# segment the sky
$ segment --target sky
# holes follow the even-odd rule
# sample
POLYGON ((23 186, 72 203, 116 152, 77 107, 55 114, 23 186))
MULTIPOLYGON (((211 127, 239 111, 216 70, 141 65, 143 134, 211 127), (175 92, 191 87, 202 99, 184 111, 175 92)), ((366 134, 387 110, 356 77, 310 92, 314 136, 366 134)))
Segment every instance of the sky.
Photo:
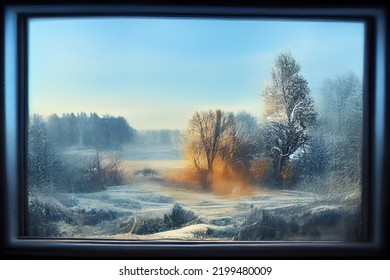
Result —
POLYGON ((266 82, 271 80, 271 72, 276 56, 282 52, 289 52, 301 66, 301 73, 307 80, 314 99, 319 100, 321 83, 326 79, 351 71, 362 78, 364 51, 364 23, 355 22, 208 19, 124 18, 94 18, 30 19, 28 44, 29 58, 29 113, 47 116, 53 113, 83 112, 124 116, 135 129, 184 129, 195 111, 214 109, 237 112, 246 111, 259 118, 261 114, 261 102, 260 93, 266 82))

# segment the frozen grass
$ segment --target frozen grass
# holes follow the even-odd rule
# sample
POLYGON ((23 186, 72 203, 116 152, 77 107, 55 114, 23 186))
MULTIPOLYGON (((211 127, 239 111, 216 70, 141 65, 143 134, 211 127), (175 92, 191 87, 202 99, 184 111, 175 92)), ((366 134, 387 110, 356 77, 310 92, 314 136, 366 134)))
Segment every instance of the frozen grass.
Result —
POLYGON ((361 226, 359 206, 360 198, 354 194, 335 200, 325 196, 303 191, 274 191, 258 189, 256 193, 251 196, 227 198, 210 193, 196 192, 189 189, 166 185, 159 181, 140 178, 127 185, 111 187, 104 191, 93 193, 55 193, 30 197, 30 235, 44 237, 71 237, 106 238, 148 240, 155 239, 212 240, 226 241, 237 240, 359 240, 361 233, 361 226))

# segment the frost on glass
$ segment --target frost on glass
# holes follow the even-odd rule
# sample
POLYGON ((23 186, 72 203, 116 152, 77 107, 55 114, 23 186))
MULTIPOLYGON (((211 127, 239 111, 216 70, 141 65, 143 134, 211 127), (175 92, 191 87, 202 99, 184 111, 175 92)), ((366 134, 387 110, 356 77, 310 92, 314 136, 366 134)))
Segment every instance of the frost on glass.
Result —
POLYGON ((362 241, 361 199, 362 187, 362 103, 363 24, 332 23, 158 19, 88 19, 46 20, 31 20, 29 32, 29 107, 27 173, 28 210, 27 235, 33 237, 153 240, 254 241, 314 241, 319 240, 362 241), (275 34, 266 31, 271 24, 276 29, 275 34), (319 55, 313 42, 321 44, 319 55), (296 43, 285 44, 294 40, 287 36, 296 36, 296 43), (170 35, 161 36, 161 28, 170 35), (331 44, 335 39, 340 45, 331 44))

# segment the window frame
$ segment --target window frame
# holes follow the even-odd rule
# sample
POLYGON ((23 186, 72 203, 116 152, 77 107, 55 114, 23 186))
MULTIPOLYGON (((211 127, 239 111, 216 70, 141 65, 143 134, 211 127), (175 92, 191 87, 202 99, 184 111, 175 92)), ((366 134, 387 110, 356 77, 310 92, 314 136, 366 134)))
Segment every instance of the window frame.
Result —
POLYGON ((160 257, 171 258, 201 256, 227 258, 252 257, 285 258, 286 256, 319 258, 335 256, 341 258, 383 257, 388 238, 385 234, 385 197, 388 192, 384 187, 389 178, 385 171, 386 137, 385 132, 388 125, 388 112, 386 108, 388 85, 386 78, 386 59, 388 58, 386 30, 386 12, 380 8, 305 8, 289 9, 285 7, 225 7, 152 5, 148 6, 118 5, 98 6, 100 5, 22 6, 5 6, 4 67, 5 84, 4 93, 4 160, 4 228, 4 251, 10 254, 50 256, 77 256, 105 258, 110 257, 160 257), (363 220, 365 231, 365 240, 361 242, 231 242, 224 243, 206 242, 119 241, 115 240, 80 239, 52 239, 23 237, 26 212, 26 184, 25 177, 26 155, 27 108, 28 84, 27 23, 30 18, 55 17, 99 17, 101 16, 172 17, 203 18, 281 19, 360 21, 365 22, 365 61, 363 82, 364 122, 363 126, 365 135, 363 145, 363 220))

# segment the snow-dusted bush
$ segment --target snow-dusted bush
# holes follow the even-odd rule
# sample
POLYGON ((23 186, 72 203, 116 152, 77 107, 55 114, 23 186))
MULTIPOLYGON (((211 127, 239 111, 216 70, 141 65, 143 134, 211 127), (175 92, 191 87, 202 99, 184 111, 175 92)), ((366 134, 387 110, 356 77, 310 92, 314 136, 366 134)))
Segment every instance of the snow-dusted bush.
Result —
POLYGON ((168 230, 169 229, 164 220, 165 219, 159 218, 139 218, 133 220, 134 225, 131 233, 142 235, 151 234, 168 230))
POLYGON ((317 240, 357 241, 361 239, 361 223, 360 212, 347 209, 337 206, 317 206, 317 207, 302 209, 297 208, 281 209, 274 211, 268 211, 255 208, 248 214, 244 223, 239 226, 233 240, 252 241, 268 241, 277 240, 281 241, 288 240, 309 240, 307 241, 317 240))
POLYGON ((303 225, 302 223, 301 230, 302 234, 314 237, 319 240, 336 240, 357 241, 361 239, 362 235, 362 224, 360 211, 349 211, 340 207, 319 206, 308 211, 302 217, 303 225))
POLYGON ((34 237, 56 237, 61 236, 61 234, 56 223, 62 221, 69 223, 73 223, 75 222, 71 212, 55 199, 46 197, 40 197, 30 196, 28 202, 28 228, 27 226, 28 235, 34 237))
POLYGON ((104 189, 109 186, 114 186, 123 184, 125 182, 123 169, 123 165, 122 160, 118 157, 114 157, 104 158, 96 151, 96 155, 92 156, 82 157, 78 166, 76 184, 79 185, 78 189, 75 191, 86 192, 93 192, 105 190, 104 189))
POLYGON ((151 178, 156 177, 158 175, 158 171, 154 169, 150 168, 144 168, 140 170, 135 170, 134 172, 134 176, 141 176, 151 178))
POLYGON ((179 228, 190 223, 195 221, 197 217, 192 211, 184 209, 180 204, 176 203, 175 203, 170 213, 164 215, 164 221, 168 228, 172 229, 179 228))
POLYGON ((299 230, 299 228, 294 219, 289 220, 285 215, 277 215, 274 213, 259 209, 255 208, 248 214, 244 223, 239 227, 237 232, 235 236, 234 235, 234 240, 256 241, 271 240, 285 240, 291 238, 291 236, 297 234, 299 230))
POLYGON ((164 218, 156 217, 140 217, 134 216, 130 223, 132 224, 131 228, 130 233, 135 234, 143 235, 156 233, 179 228, 189 224, 196 221, 197 217, 192 211, 184 209, 181 205, 175 203, 173 208, 172 208, 171 212, 164 214, 164 218))
POLYGON ((211 228, 211 227, 207 229, 207 235, 209 238, 226 239, 231 240, 235 235, 237 231, 237 228, 234 226, 222 226, 224 227, 216 228, 211 228))
POLYGON ((192 232, 192 238, 198 240, 204 240, 208 238, 208 235, 212 232, 208 229, 210 228, 208 228, 204 230, 196 230, 192 232))

